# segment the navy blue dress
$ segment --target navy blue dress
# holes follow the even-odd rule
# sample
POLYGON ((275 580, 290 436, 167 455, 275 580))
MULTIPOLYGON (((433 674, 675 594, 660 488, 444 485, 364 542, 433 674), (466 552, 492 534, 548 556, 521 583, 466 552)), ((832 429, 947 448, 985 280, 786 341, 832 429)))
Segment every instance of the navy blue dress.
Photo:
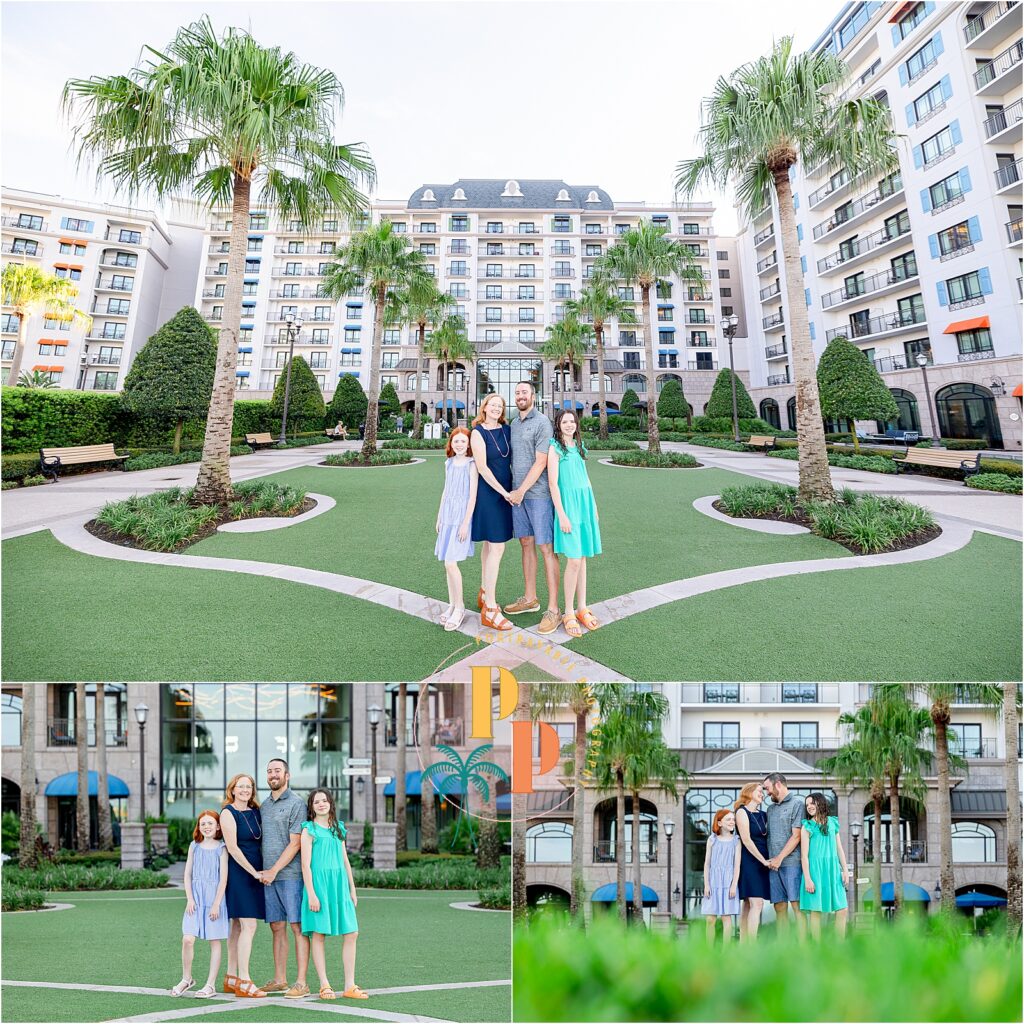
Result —
MULTIPOLYGON (((493 489, 481 475, 478 482, 477 496, 473 514, 471 539, 475 542, 487 541, 497 543, 509 542, 513 537, 512 506, 501 494, 493 489)), ((484 441, 486 452, 486 464, 498 482, 508 491, 512 489, 511 432, 509 424, 504 424, 491 431, 478 424, 473 431, 479 431, 484 441)))
MULTIPOLYGON (((742 845, 740 872, 738 884, 738 899, 761 898, 766 900, 770 899, 770 882, 769 869, 758 861, 746 848, 742 845)), ((752 842, 765 859, 769 859, 767 832, 767 814, 763 811, 752 811, 748 805, 740 809, 748 815, 749 832, 752 842)))
MULTIPOLYGON (((265 889, 261 882, 247 873, 229 852, 228 863, 228 878, 225 896, 229 918, 255 918, 261 920, 265 919, 265 889)), ((263 870, 262 847, 262 823, 259 809, 247 809, 241 812, 229 805, 226 810, 230 812, 235 822, 238 847, 255 871, 263 870)))

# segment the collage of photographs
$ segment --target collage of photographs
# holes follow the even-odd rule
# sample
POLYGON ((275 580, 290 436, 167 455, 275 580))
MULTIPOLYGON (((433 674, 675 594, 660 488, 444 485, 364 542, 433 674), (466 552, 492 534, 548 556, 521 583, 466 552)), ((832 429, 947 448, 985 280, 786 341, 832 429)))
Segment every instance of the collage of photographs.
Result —
POLYGON ((586 1022, 1024 1022, 1021 852, 1024 727, 1024 5, 1017 0, 164 0, 0 0, 0 436, 0 814, 0 1023, 527 1024, 586 1022))

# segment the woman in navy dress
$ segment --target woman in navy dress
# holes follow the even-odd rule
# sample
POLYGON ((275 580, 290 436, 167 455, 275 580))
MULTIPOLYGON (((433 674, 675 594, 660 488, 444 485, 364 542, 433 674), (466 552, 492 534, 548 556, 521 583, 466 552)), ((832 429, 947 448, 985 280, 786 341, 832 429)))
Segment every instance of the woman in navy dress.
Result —
POLYGON ((763 905, 770 897, 770 886, 768 862, 767 813, 761 809, 765 794, 760 783, 751 783, 743 787, 735 805, 737 828, 742 847, 738 894, 741 901, 740 924, 740 941, 753 940, 757 938, 763 905))
POLYGON ((478 597, 482 625, 497 630, 512 630, 512 624, 503 615, 496 599, 497 578, 505 545, 513 536, 512 507, 508 500, 512 485, 511 431, 505 417, 505 400, 500 394, 491 394, 484 399, 473 422, 471 449, 479 474, 477 499, 473 514, 471 540, 482 543, 481 558, 482 585, 478 597))
POLYGON ((257 925, 265 918, 265 892, 261 876, 263 868, 261 843, 262 837, 262 822, 254 779, 245 773, 232 778, 226 787, 224 803, 220 818, 222 834, 229 853, 226 901, 230 924, 227 972, 224 983, 224 991, 243 997, 257 998, 267 996, 252 981, 249 970, 250 955, 257 925))

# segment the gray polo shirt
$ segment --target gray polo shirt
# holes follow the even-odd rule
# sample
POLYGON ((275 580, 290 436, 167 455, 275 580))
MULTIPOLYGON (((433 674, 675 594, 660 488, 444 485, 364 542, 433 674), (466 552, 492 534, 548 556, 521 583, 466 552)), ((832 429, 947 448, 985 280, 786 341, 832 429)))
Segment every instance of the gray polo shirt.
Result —
MULTIPOLYGON (((262 819, 262 852, 264 868, 270 869, 288 846, 291 836, 301 833, 307 814, 306 803, 289 788, 275 800, 272 796, 264 801, 260 808, 262 819)), ((302 879, 300 854, 296 855, 277 875, 277 879, 302 879)))
MULTIPOLYGON (((767 809, 768 844, 769 856, 774 857, 778 855, 789 840, 794 829, 799 829, 806 815, 805 800, 790 791, 780 803, 770 803, 767 809)), ((798 844, 787 856, 782 863, 788 866, 800 866, 800 845, 798 844)))
MULTIPOLYGON (((534 464, 537 453, 547 453, 550 440, 553 436, 552 426, 548 418, 540 414, 534 406, 525 418, 520 417, 518 410, 511 420, 511 439, 513 487, 518 488, 525 479, 534 464)), ((551 499, 546 470, 526 493, 525 497, 532 499, 551 499)))

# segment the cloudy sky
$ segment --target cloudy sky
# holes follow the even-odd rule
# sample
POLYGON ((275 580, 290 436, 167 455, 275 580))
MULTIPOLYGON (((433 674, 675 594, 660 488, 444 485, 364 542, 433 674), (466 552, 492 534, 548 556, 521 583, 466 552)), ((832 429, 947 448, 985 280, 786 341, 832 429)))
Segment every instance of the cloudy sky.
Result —
MULTIPOLYGON (((792 32, 799 47, 811 45, 840 6, 813 0, 739 0, 654 2, 505 0, 247 3, 139 2, 9 2, 2 3, 2 185, 84 199, 122 200, 85 170, 77 170, 70 149, 70 129, 58 112, 60 91, 66 78, 122 73, 135 64, 143 45, 163 46, 181 25, 208 13, 216 26, 238 25, 249 28, 259 41, 295 51, 306 62, 332 68, 344 84, 347 99, 338 139, 366 142, 378 167, 377 198, 404 199, 423 181, 445 182, 461 177, 554 178, 606 188, 615 200, 670 200, 676 162, 694 154, 701 100, 719 75, 767 51, 776 37, 792 32)), ((724 234, 736 228, 729 196, 707 194, 718 206, 717 227, 724 234)))

